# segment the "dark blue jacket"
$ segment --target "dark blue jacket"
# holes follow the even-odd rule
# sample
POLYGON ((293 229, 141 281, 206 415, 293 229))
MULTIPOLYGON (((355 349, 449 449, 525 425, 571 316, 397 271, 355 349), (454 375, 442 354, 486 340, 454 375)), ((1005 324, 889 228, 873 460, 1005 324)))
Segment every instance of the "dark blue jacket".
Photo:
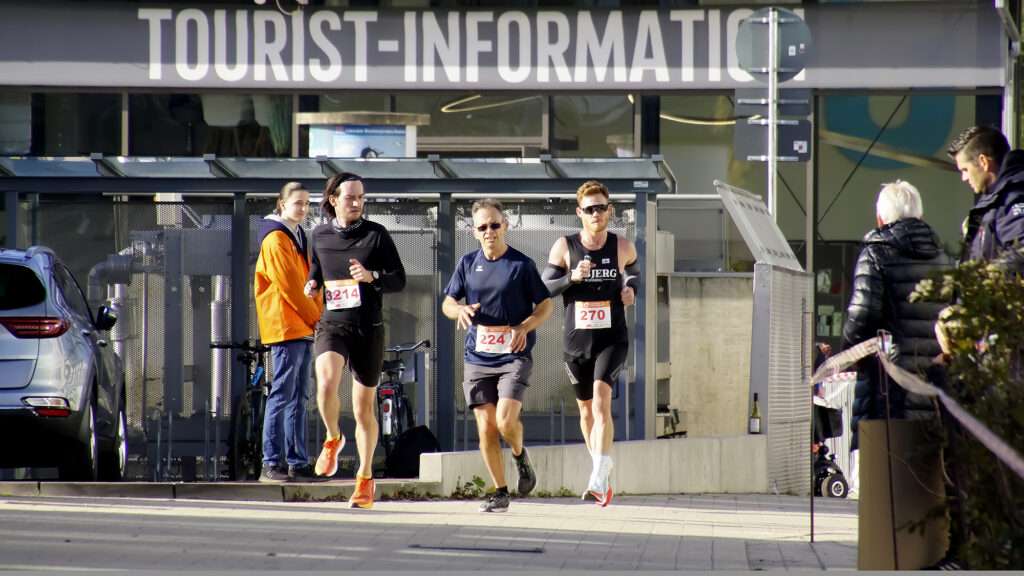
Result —
POLYGON ((990 191, 978 197, 968 216, 968 227, 965 243, 969 246, 966 260, 991 260, 1001 255, 1004 250, 1016 242, 1024 240, 1024 150, 1013 150, 1005 157, 1000 171, 990 191))

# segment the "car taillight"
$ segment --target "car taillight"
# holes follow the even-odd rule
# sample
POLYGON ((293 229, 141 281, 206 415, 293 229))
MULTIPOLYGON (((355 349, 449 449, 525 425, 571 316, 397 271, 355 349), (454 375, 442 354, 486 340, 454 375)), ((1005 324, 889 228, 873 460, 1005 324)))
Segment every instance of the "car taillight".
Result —
POLYGON ((26 397, 22 399, 25 404, 33 408, 36 413, 41 416, 60 417, 68 417, 71 411, 67 399, 60 397, 26 397))
POLYGON ((50 338, 57 337, 65 333, 70 328, 70 323, 66 318, 58 317, 27 316, 25 317, 8 317, 0 318, 0 323, 12 334, 18 338, 50 338))

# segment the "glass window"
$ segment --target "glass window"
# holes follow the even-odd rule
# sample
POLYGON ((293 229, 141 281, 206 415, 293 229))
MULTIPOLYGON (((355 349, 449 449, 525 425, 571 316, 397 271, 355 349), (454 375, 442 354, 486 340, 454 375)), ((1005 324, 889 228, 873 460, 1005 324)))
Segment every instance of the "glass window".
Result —
POLYGON ((348 91, 319 94, 317 112, 392 112, 430 115, 430 125, 419 127, 418 134, 422 137, 470 138, 483 137, 541 137, 543 102, 541 95, 524 93, 498 93, 476 94, 464 92, 365 92, 348 91))
POLYGON ((0 310, 11 310, 25 307, 40 303, 45 297, 45 290, 39 278, 32 269, 22 265, 10 264, 0 264, 0 310))
POLYGON ((551 97, 551 154, 561 157, 634 157, 634 106, 629 95, 615 95, 556 95, 551 97))
POLYGON ((291 153, 292 115, 292 95, 226 93, 206 94, 160 94, 131 94, 129 102, 131 120, 129 130, 130 154, 137 156, 198 156, 210 154, 227 157, 289 157, 291 153))
POLYGON ((0 93, 0 155, 27 155, 31 153, 32 139, 32 95, 27 92, 22 93, 0 93))
MULTIPOLYGON (((466 156, 522 156, 527 148, 539 151, 543 144, 544 97, 537 94, 521 93, 498 93, 476 94, 465 92, 367 92, 345 91, 300 97, 300 109, 304 112, 354 112, 416 114, 429 116, 429 124, 416 127, 418 155, 436 152, 447 157, 466 156)), ((319 141, 323 136, 312 135, 309 129, 303 128, 300 132, 300 151, 305 148, 303 143, 306 138, 319 141)))
POLYGON ((522 93, 500 93, 474 94, 462 92, 443 92, 439 93, 399 93, 395 95, 396 112, 430 114, 431 124, 420 129, 420 134, 425 137, 540 137, 542 133, 542 121, 543 103, 541 95, 522 93))
POLYGON ((115 155, 121 152, 121 98, 119 94, 99 93, 76 94, 72 93, 44 93, 9 92, 0 94, 0 154, 8 155, 59 156, 86 156, 92 153, 115 155))
POLYGON ((54 272, 66 303, 79 314, 90 321, 92 321, 92 314, 85 297, 80 287, 70 272, 62 265, 59 264, 54 267, 54 272))

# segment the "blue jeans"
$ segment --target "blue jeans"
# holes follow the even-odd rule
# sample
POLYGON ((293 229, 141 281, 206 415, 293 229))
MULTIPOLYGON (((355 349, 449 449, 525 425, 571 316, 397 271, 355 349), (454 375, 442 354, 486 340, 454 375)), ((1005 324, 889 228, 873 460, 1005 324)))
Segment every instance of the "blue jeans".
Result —
POLYGON ((280 466, 283 459, 291 467, 309 465, 306 446, 307 408, 311 390, 312 341, 297 339, 270 345, 274 374, 266 404, 262 443, 264 466, 280 466))

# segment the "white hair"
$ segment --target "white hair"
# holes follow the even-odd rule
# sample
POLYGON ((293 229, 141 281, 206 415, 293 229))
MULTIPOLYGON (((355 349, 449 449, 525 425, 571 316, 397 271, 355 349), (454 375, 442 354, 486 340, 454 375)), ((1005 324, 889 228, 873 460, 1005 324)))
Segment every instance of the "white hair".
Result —
POLYGON ((883 184, 876 205, 876 214, 881 219, 883 224, 889 224, 898 220, 908 218, 920 218, 924 212, 920 194, 916 187, 905 181, 897 180, 894 182, 883 184))

